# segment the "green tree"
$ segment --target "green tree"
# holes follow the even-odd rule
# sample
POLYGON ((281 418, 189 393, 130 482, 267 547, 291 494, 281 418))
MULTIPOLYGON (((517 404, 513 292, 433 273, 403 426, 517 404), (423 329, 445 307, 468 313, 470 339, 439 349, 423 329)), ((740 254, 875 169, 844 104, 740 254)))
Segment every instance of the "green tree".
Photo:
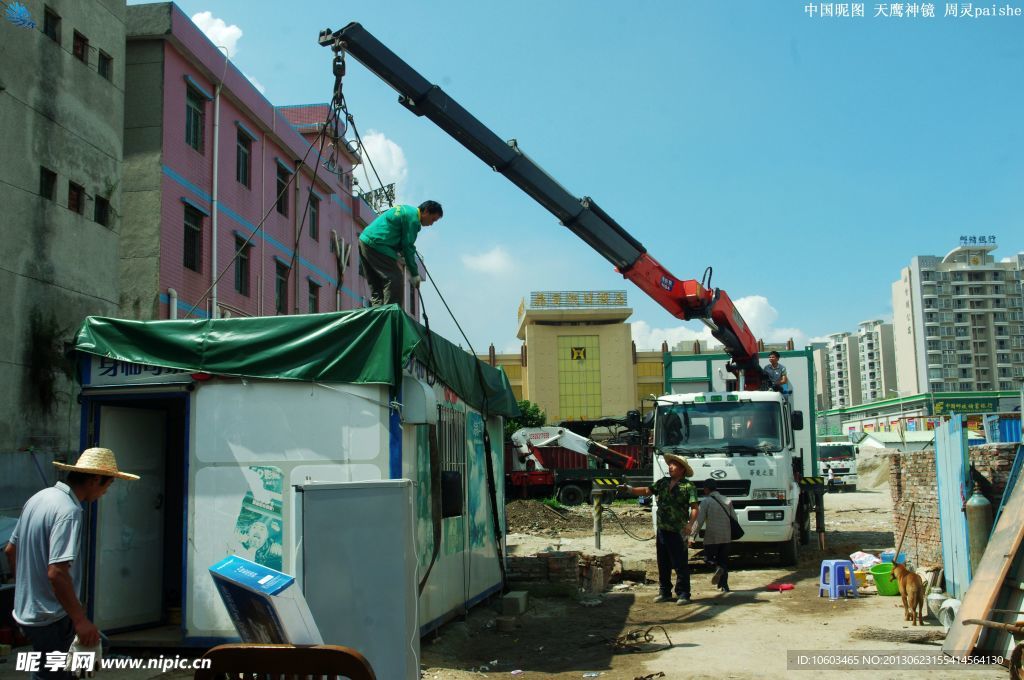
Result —
POLYGON ((518 404, 521 414, 519 417, 505 419, 504 434, 506 442, 510 440, 512 434, 518 430, 525 427, 543 427, 546 423, 546 413, 537 405, 528 400, 519 400, 518 404))

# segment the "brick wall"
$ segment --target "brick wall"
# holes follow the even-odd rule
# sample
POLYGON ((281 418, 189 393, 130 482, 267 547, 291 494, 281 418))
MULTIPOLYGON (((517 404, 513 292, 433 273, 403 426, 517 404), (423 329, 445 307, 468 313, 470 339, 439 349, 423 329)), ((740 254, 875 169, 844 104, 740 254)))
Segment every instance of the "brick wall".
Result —
POLYGON ((507 563, 507 578, 513 588, 555 594, 574 595, 581 591, 588 593, 597 593, 606 590, 613 577, 621 571, 615 554, 589 555, 574 551, 544 553, 528 556, 509 556, 507 563))
MULTIPOLYGON (((918 569, 942 565, 942 552, 937 494, 935 455, 933 450, 901 453, 888 452, 890 471, 890 491, 894 507, 893 526, 894 541, 898 541, 912 503, 914 503, 914 518, 909 526, 902 550, 918 569)), ((969 448, 968 461, 991 485, 986 496, 996 510, 1001 501, 1018 444, 990 444, 969 448)))

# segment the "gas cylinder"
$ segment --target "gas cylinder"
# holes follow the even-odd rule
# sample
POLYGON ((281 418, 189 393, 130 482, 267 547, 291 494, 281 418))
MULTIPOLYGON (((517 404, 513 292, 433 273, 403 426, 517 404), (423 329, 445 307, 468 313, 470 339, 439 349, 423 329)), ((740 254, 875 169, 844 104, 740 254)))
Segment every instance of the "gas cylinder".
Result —
POLYGON ((926 600, 927 609, 931 616, 938 620, 939 616, 939 610, 943 602, 950 598, 944 592, 942 588, 937 586, 932 588, 926 600))
POLYGON ((976 483, 972 495, 965 505, 970 562, 972 574, 976 573, 988 542, 993 520, 993 512, 991 503, 980 491, 980 486, 976 483))

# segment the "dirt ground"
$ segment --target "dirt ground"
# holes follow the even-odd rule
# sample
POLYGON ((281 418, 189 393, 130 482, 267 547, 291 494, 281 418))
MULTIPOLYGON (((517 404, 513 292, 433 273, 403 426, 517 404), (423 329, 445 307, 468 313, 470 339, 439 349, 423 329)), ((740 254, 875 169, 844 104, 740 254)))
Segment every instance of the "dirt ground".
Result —
MULTIPOLYGON (((497 606, 482 606, 422 641, 423 678, 459 680, 502 677, 560 679, 592 677, 630 680, 649 677, 682 678, 837 678, 849 671, 836 668, 790 669, 787 665, 788 654, 803 650, 821 654, 860 653, 936 652, 942 643, 927 645, 861 640, 849 636, 857 627, 872 626, 896 631, 907 628, 898 598, 879 596, 871 586, 859 598, 832 602, 816 593, 821 558, 846 556, 857 550, 879 551, 894 546, 889 491, 884 479, 876 480, 872 488, 826 495, 826 552, 808 546, 795 568, 782 568, 771 554, 734 555, 734 570, 730 575, 731 594, 720 594, 710 583, 710 572, 696 551, 692 551, 692 604, 652 603, 658 591, 654 583, 623 582, 601 597, 557 598, 530 597, 530 607, 513 632, 501 632, 496 627, 497 606), (617 637, 636 631, 643 643, 615 646, 617 637), (781 593, 767 590, 766 586, 777 583, 792 583, 795 589, 781 593)), ((581 506, 564 517, 536 502, 514 501, 507 505, 509 554, 530 554, 545 550, 595 550, 590 509, 581 506)), ((621 555, 624 566, 642 564, 653 558, 654 544, 629 537, 615 521, 605 521, 601 548, 621 555)), ((1001 666, 922 670, 910 667, 867 670, 877 677, 979 678, 985 680, 1008 677, 1001 666)), ((641 538, 652 534, 649 510, 614 507, 629 532, 641 538)), ((924 629, 942 630, 937 621, 928 618, 924 629)))
MULTIPOLYGON (((866 625, 893 631, 908 630, 898 598, 878 596, 870 586, 859 598, 832 602, 816 595, 820 559, 846 556, 857 550, 879 551, 894 546, 885 461, 861 462, 864 489, 826 496, 826 551, 805 550, 796 568, 781 568, 772 554, 735 555, 730 580, 732 592, 723 596, 710 583, 710 572, 696 551, 691 554, 693 603, 684 606, 652 603, 658 587, 638 580, 621 582, 599 597, 555 598, 531 597, 528 611, 510 633, 497 630, 497 602, 478 606, 463 619, 450 622, 421 641, 422 678, 429 680, 466 680, 484 678, 511 678, 557 680, 596 677, 610 680, 663 677, 669 679, 750 679, 803 678, 817 680, 845 677, 848 671, 835 668, 789 669, 787 657, 802 650, 819 654, 937 652, 942 644, 922 645, 854 639, 851 632, 866 625), (778 593, 765 588, 772 583, 792 583, 795 589, 778 593), (634 640, 615 646, 616 639, 635 632, 634 640)), ((520 555, 555 549, 595 551, 590 510, 582 506, 569 513, 554 511, 537 502, 512 501, 507 507, 509 553, 520 555)), ((628 576, 653 567, 654 545, 638 539, 652 535, 651 512, 636 507, 614 506, 631 537, 611 518, 604 525, 601 548, 619 554, 628 576)), ((1007 670, 997 666, 924 670, 908 666, 901 668, 868 668, 852 677, 993 680, 1007 677, 1007 670)), ((110 680, 184 680, 192 674, 116 671, 100 674, 110 680)), ((0 663, 0 680, 27 680, 27 673, 14 671, 14 663, 0 663)), ((925 630, 942 630, 934 619, 926 619, 925 630)))

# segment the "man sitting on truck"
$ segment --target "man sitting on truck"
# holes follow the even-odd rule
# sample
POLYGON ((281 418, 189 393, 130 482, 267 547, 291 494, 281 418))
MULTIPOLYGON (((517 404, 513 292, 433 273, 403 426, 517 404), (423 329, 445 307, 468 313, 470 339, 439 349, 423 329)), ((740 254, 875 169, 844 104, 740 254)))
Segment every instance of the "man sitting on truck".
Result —
POLYGON ((690 604, 690 580, 688 564, 688 549, 686 535, 687 526, 696 519, 698 511, 698 499, 695 485, 688 480, 694 473, 685 457, 666 453, 662 455, 668 466, 669 476, 658 479, 651 487, 632 487, 624 484, 618 488, 634 496, 655 496, 658 507, 657 514, 656 551, 659 575, 659 594, 653 602, 670 602, 673 598, 672 570, 675 569, 677 576, 674 589, 676 605, 690 604))
POLYGON ((768 378, 773 389, 782 393, 789 402, 792 389, 785 366, 779 363, 780 355, 776 350, 769 353, 769 365, 763 368, 764 373, 768 378))

